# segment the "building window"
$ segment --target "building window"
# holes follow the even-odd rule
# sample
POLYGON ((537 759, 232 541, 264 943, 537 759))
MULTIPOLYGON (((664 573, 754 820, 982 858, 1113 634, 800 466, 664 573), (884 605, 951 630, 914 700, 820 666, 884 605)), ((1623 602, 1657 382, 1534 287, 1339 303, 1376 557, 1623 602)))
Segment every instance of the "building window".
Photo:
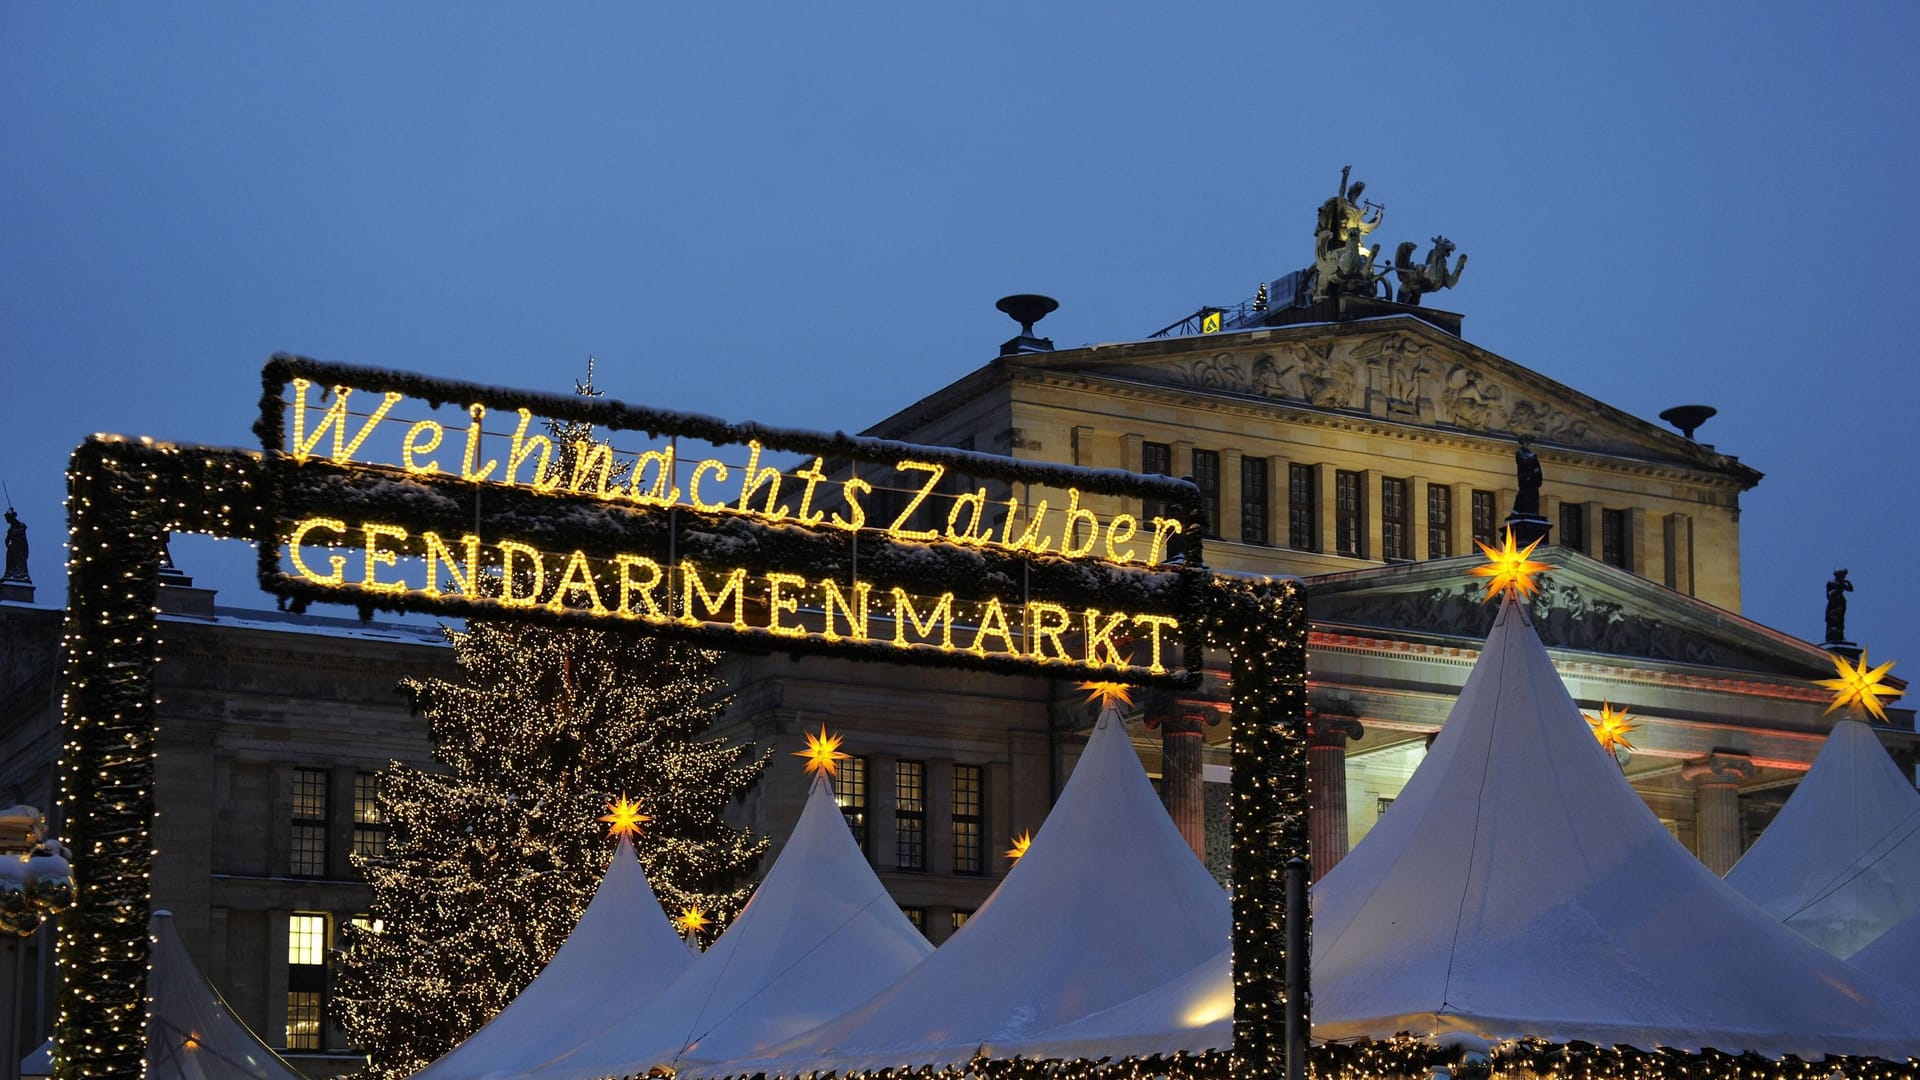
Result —
POLYGON ((1382 511, 1383 558, 1388 561, 1405 561, 1411 558, 1411 545, 1409 541, 1409 521, 1410 509, 1407 496, 1408 482, 1404 479, 1382 478, 1382 511))
POLYGON ((1264 545, 1269 543, 1268 466, 1266 459, 1257 457, 1243 457, 1241 463, 1241 538, 1244 542, 1264 545))
POLYGON ((1427 489, 1428 495, 1428 559, 1441 559, 1450 557, 1453 553, 1451 543, 1451 489, 1442 484, 1429 484, 1427 489))
POLYGON ((924 870, 926 865, 925 798, 925 766, 923 762, 902 760, 895 763, 895 809, 897 868, 904 870, 924 870))
POLYGON ((1632 570, 1628 539, 1626 510, 1601 509, 1601 527, 1602 561, 1623 569, 1632 570))
POLYGON ((1293 550, 1318 551, 1316 481, 1317 470, 1311 465, 1289 464, 1289 545, 1293 550))
POLYGON ((377 775, 368 773, 359 773, 355 775, 354 792, 354 808, 353 854, 369 858, 380 858, 386 856, 388 828, 377 802, 377 775))
POLYGON ((294 772, 291 818, 290 873, 295 876, 324 877, 327 872, 328 771, 320 769, 296 768, 294 772))
POLYGON ((868 800, 867 791, 868 759, 861 755, 841 761, 831 780, 833 795, 860 849, 866 852, 868 841, 868 800))
POLYGON ((323 1027, 325 1011, 327 917, 323 914, 297 913, 288 917, 288 965, 285 1045, 288 1050, 323 1050, 323 1027))
POLYGON ((969 920, 973 912, 969 910, 954 909, 951 914, 951 930, 956 931, 965 925, 969 920))
MULTIPOLYGON (((1170 444, 1149 442, 1143 442, 1141 473, 1152 475, 1172 475, 1172 449, 1170 444)), ((1166 517, 1167 505, 1164 501, 1149 499, 1143 501, 1143 520, 1149 523, 1156 517, 1166 517)))
POLYGON ((1495 545, 1495 497, 1493 492, 1475 489, 1471 494, 1471 506, 1473 537, 1476 542, 1490 546, 1495 545))
POLYGON ((1193 478, 1201 493, 1201 509, 1204 520, 1203 535, 1216 538, 1223 535, 1220 513, 1221 480, 1219 455, 1217 451, 1195 450, 1193 454, 1193 478))
POLYGON ((1563 503, 1560 508, 1560 545, 1585 551, 1587 545, 1586 532, 1585 506, 1575 503, 1563 503))
POLYGON ((1336 554, 1365 558, 1365 520, 1362 475, 1356 472, 1336 471, 1336 554))
POLYGON ((1395 800, 1394 797, 1383 797, 1376 797, 1376 817, 1385 813, 1395 800))
POLYGON ((983 784, 983 768, 977 765, 954 765, 952 773, 952 825, 954 844, 953 868, 956 874, 982 874, 985 868, 984 839, 982 824, 983 784))
POLYGON ((900 910, 910 924, 925 935, 926 929, 925 909, 920 907, 902 907, 900 910))

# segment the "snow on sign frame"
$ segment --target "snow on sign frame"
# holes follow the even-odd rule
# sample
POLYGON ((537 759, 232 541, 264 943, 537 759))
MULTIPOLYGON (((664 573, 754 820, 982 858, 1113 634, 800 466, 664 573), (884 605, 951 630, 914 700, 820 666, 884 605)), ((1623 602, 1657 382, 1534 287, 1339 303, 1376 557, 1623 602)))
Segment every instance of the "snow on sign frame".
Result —
MULTIPOLYGON (((1259 1080, 1302 1069, 1308 997, 1286 1009, 1285 863, 1306 856, 1306 611, 1299 581, 1216 576, 1203 567, 1196 488, 1169 478, 1023 462, 970 452, 722 422, 606 401, 506 390, 276 355, 265 368, 258 430, 265 452, 107 435, 90 436, 73 453, 68 473, 69 551, 59 777, 64 839, 75 854, 76 905, 61 918, 55 1072, 63 1080, 138 1073, 142 1066, 155 803, 159 572, 169 531, 257 541, 262 585, 297 607, 317 600, 561 624, 594 621, 710 643, 1055 676, 1192 686, 1206 646, 1230 653, 1233 755, 1234 1075, 1259 1080), (553 434, 602 430, 612 443, 603 491, 590 445, 580 472, 553 434), (682 486, 665 458, 698 452, 682 486), (674 578, 671 568, 690 563, 700 576, 674 578), (555 422, 543 445, 533 420, 555 422), (798 457, 782 470, 766 454, 798 457), (706 455, 741 450, 745 461, 706 455)), ((1110 1062, 1117 1079, 1146 1070, 1192 1080, 1221 1076, 1229 1055, 1214 1053, 1167 1066, 1153 1058, 1110 1062)))
POLYGON ((1200 662, 1207 576, 1199 557, 1199 491, 1187 480, 1031 462, 959 450, 722 421, 588 396, 517 391, 278 355, 265 367, 258 432, 268 460, 260 571, 263 588, 298 605, 321 600, 375 609, 634 625, 712 645, 940 663, 997 670, 1193 686, 1200 662))

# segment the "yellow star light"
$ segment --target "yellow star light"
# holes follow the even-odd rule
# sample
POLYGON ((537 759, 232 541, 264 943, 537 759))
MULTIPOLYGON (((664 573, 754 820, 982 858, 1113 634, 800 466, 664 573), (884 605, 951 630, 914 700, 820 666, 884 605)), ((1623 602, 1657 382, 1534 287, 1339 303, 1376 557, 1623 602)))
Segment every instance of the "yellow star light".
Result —
POLYGON ((818 734, 807 734, 807 749, 792 754, 806 759, 805 769, 807 773, 823 773, 831 778, 837 776, 837 761, 851 759, 850 755, 838 749, 844 739, 838 735, 829 735, 823 724, 818 734))
POLYGON ((1539 584, 1533 580, 1533 575, 1550 570, 1550 565, 1530 560, 1531 555, 1540 542, 1538 538, 1523 549, 1517 549, 1512 531, 1508 528, 1505 532, 1503 548, 1497 548, 1484 544, 1477 544, 1490 562, 1486 565, 1472 568, 1469 572, 1473 575, 1490 578, 1483 602, 1512 591, 1524 599, 1538 591, 1539 584))
POLYGON ((1097 701, 1103 709, 1114 706, 1116 702, 1129 708, 1132 704, 1131 687, 1124 683, 1088 681, 1077 684, 1077 689, 1088 692, 1085 701, 1092 702, 1097 701))
POLYGON ((1626 736, 1637 726, 1630 722, 1625 708, 1616 710, 1603 699, 1603 708, 1599 718, 1584 714, 1602 748, 1611 754, 1622 748, 1631 751, 1637 749, 1626 736))
POLYGON ((1012 839, 1012 847, 1004 854, 1011 863, 1016 863, 1026 854, 1032 843, 1031 831, 1026 831, 1012 839))
POLYGON ((676 928, 683 934, 693 934, 705 929, 711 921, 705 912, 697 906, 688 906, 675 921, 676 928))
POLYGON ((1888 719, 1879 698, 1898 698, 1902 692, 1883 683, 1887 673, 1898 661, 1890 661, 1869 670, 1866 652, 1863 648, 1857 667, 1842 656, 1834 654, 1831 658, 1836 668, 1838 678, 1818 680, 1817 684, 1834 692, 1834 698, 1825 713, 1856 705, 1884 724, 1888 719))
POLYGON ((608 804, 609 813, 601 816, 598 820, 609 823, 609 835, 618 837, 623 836, 631 838, 639 835, 639 824, 651 821, 651 817, 640 813, 640 804, 638 800, 632 800, 623 792, 619 799, 608 804))

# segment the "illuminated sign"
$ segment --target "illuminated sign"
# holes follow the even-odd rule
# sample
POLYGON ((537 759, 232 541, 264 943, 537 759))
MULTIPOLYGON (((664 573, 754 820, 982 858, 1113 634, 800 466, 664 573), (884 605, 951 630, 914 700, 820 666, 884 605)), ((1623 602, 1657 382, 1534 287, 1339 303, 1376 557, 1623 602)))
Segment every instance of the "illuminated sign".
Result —
POLYGON ((509 391, 278 356, 268 367, 258 432, 280 468, 267 500, 274 533, 262 543, 262 585, 288 598, 472 615, 536 613, 561 621, 615 620, 725 644, 855 654, 918 652, 999 669, 1066 669, 1150 680, 1186 679, 1200 579, 1193 485, 1167 478, 1020 461, 966 451, 723 422, 600 399, 509 391))

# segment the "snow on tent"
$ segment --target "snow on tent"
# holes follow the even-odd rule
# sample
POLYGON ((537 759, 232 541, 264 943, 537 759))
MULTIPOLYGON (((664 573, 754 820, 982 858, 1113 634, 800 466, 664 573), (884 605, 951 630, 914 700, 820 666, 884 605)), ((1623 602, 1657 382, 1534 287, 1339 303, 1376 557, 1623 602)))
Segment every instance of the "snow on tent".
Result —
POLYGON ((1475 667, 1431 750, 1389 812, 1316 889, 1312 1014, 1316 1039, 1387 1038, 1402 1032, 1441 1040, 1456 1033, 1495 1041, 1535 1035, 1549 1041, 1801 1056, 1858 1055, 1904 1060, 1920 1045, 1920 1015, 1905 993, 1814 947, 1731 889, 1670 837, 1599 745, 1560 681, 1523 608, 1507 597, 1475 667))
POLYGON ((1851 962, 1855 967, 1900 986, 1920 996, 1920 912, 1916 912, 1883 934, 1851 957, 1851 962))
POLYGON ((1129 1000, 1019 1042, 988 1045, 985 1053, 994 1058, 1062 1059, 1145 1056, 1232 1048, 1234 996, 1231 967, 1231 951, 1228 947, 1167 984, 1153 988, 1129 1000))
POLYGON ((1120 1003, 1180 976, 1219 951, 1229 941, 1231 920, 1227 896, 1191 851, 1156 796, 1114 707, 1103 712, 1068 782, 1025 855, 968 923, 933 955, 871 1001, 762 1058, 726 1062, 704 1071, 718 1075, 763 1072, 789 1076, 818 1069, 845 1070, 966 1063, 984 1048, 1012 1043, 1120 1003))
POLYGON ((1769 827, 1726 876, 1727 883, 1813 943, 1837 956, 1849 957, 1905 917, 1920 910, 1920 792, 1900 770, 1866 723, 1843 718, 1834 728, 1806 776, 1769 827))
POLYGON ((304 1080, 297 1072, 269 1048, 236 1017, 216 989, 202 976, 175 930, 169 911, 155 911, 150 922, 152 948, 147 984, 150 1009, 147 1025, 146 1076, 151 1080, 304 1080))
POLYGON ((539 974, 511 1003, 471 1037, 415 1075, 418 1080, 450 1080, 510 1073, 545 1061, 575 1044, 570 1033, 605 1025, 650 1000, 692 963, 692 956, 667 919, 630 844, 623 835, 599 887, 571 934, 539 974))
POLYGON ((648 1007, 630 1011, 612 1026, 571 1024, 573 1049, 533 1071, 538 1077, 599 1077, 644 1073, 656 1066, 678 1067, 693 1054, 705 1059, 757 1053, 841 1014, 894 981, 933 951, 922 933, 908 922, 861 853, 823 775, 816 778, 795 830, 756 892, 725 933, 648 1007))

